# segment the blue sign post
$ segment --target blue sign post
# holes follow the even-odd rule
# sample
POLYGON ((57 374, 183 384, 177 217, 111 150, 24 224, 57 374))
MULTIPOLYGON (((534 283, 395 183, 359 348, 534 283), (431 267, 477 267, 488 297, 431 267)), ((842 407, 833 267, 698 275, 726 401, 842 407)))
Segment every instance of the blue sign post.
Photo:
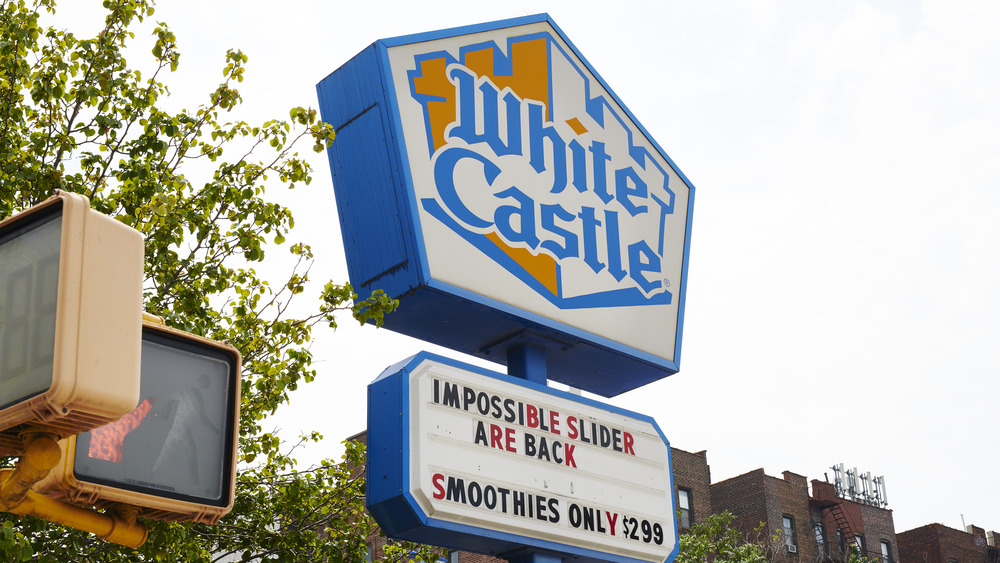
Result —
MULTIPOLYGON (((542 385, 547 385, 547 368, 545 354, 545 348, 538 345, 522 344, 508 349, 507 367, 509 375, 542 385)), ((508 563, 561 563, 562 558, 555 555, 526 550, 524 554, 508 556, 508 563)))

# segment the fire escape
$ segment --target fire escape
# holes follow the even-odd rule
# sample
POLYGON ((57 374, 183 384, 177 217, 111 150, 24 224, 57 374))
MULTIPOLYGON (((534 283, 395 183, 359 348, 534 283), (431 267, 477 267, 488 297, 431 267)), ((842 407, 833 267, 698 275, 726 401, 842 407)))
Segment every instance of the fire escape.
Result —
MULTIPOLYGON (((858 529, 851 521, 843 509, 840 502, 836 499, 811 499, 810 503, 814 508, 818 508, 825 517, 828 514, 832 517, 840 534, 836 539, 838 544, 838 549, 843 550, 843 557, 845 560, 849 557, 851 546, 857 545, 856 540, 858 529)), ((836 550, 828 546, 829 554, 829 559, 838 559, 836 550)))

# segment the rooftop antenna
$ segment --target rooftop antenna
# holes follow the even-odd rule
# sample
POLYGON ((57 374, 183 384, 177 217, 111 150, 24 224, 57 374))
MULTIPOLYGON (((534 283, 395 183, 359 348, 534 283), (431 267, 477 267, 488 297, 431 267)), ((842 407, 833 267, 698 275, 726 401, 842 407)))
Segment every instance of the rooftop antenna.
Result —
POLYGON ((874 479, 875 489, 875 495, 876 505, 880 507, 884 507, 888 505, 885 484, 885 477, 884 476, 879 476, 874 479))
POLYGON ((846 471, 847 479, 847 490, 851 500, 857 501, 859 495, 857 475, 858 472, 856 467, 846 471))
POLYGON ((840 463, 839 465, 830 466, 834 473, 834 483, 835 495, 841 498, 845 498, 846 496, 844 477, 844 464, 840 463))

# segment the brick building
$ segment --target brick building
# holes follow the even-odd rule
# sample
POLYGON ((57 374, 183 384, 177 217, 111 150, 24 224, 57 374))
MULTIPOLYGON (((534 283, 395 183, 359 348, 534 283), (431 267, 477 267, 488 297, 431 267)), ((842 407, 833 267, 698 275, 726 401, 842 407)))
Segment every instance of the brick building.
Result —
POLYGON ((782 559, 786 555, 808 561, 816 559, 815 543, 808 541, 808 524, 810 519, 809 500, 805 477, 785 471, 785 478, 781 479, 766 475, 763 469, 759 469, 713 484, 711 488, 714 513, 727 511, 736 516, 735 525, 746 537, 764 545, 770 557, 782 559))
POLYGON ((900 563, 998 563, 1000 559, 1000 533, 993 531, 987 532, 982 528, 970 525, 965 532, 936 523, 897 534, 900 563))
POLYGON ((897 549, 891 510, 839 497, 835 493, 834 484, 816 480, 809 482, 805 476, 786 471, 781 478, 766 475, 761 468, 711 485, 713 512, 729 511, 736 516, 735 525, 746 537, 764 545, 770 561, 847 561, 853 544, 866 556, 889 563, 897 561, 897 549))
MULTIPOLYGON (((693 524, 704 522, 710 515, 728 511, 736 517, 734 524, 747 539, 764 546, 768 560, 779 563, 846 562, 854 545, 866 556, 882 563, 1000 563, 1000 534, 970 525, 965 533, 936 523, 895 534, 892 511, 866 496, 850 498, 834 484, 785 471, 780 478, 767 475, 761 468, 713 484, 706 451, 693 453, 671 447, 672 477, 678 511, 678 526, 682 534, 693 524)), ((504 559, 474 553, 442 551, 442 563, 505 563, 504 559)), ((385 542, 384 538, 372 538, 375 552, 385 542)), ((351 439, 366 442, 365 432, 351 439)))
POLYGON ((691 453, 671 447, 671 456, 676 504, 679 512, 678 519, 678 528, 683 531, 690 528, 690 524, 704 521, 704 518, 713 513, 711 493, 711 478, 706 452, 691 453))
POLYGON ((837 560, 845 560, 847 553, 847 546, 856 545, 861 553, 868 557, 877 558, 885 562, 898 562, 898 548, 892 515, 892 511, 873 504, 842 498, 836 494, 834 484, 813 480, 810 506, 812 513, 812 524, 817 546, 824 544, 825 556, 837 560), (822 542, 820 536, 821 532, 826 535, 822 542))

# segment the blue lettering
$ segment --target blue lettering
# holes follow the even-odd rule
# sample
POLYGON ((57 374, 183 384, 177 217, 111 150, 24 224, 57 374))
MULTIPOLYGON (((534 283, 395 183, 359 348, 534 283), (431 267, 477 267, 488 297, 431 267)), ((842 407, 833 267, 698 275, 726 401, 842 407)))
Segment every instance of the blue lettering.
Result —
POLYGON ((584 261, 596 274, 604 269, 605 264, 601 262, 598 257, 597 240, 597 228, 603 224, 596 217, 594 208, 590 207, 584 206, 578 216, 582 221, 584 244, 584 261))
POLYGON ((593 156, 594 184, 594 192, 605 204, 609 203, 613 198, 608 191, 607 184, 607 171, 606 164, 612 159, 605 153, 605 143, 594 141, 589 149, 593 156))
POLYGON ((605 231, 608 254, 608 263, 609 272, 617 281, 621 281, 626 276, 627 272, 622 269, 622 262, 620 252, 621 246, 618 213, 607 210, 605 210, 605 231))
POLYGON ((560 193, 566 187, 566 144, 559 135, 554 126, 544 124, 544 105, 528 101, 528 115, 530 154, 529 162, 536 172, 541 173, 546 170, 544 141, 548 139, 552 147, 554 178, 551 193, 560 193))
POLYGON ((522 151, 521 138, 520 102, 511 91, 503 98, 506 106, 507 126, 507 137, 508 141, 506 145, 500 140, 499 127, 499 107, 497 101, 498 91, 492 83, 486 81, 479 87, 483 94, 484 112, 485 141, 498 156, 513 154, 520 155, 522 151))
POLYGON ((644 167, 644 153, 629 153, 614 132, 607 137, 594 136, 575 125, 563 129, 546 119, 546 104, 532 100, 523 100, 507 87, 502 90, 490 80, 458 64, 449 66, 448 75, 456 89, 456 121, 447 130, 448 138, 463 141, 467 146, 446 146, 433 157, 433 174, 441 206, 465 228, 494 232, 512 245, 535 251, 539 248, 559 261, 579 257, 596 274, 606 270, 615 281, 633 284, 647 295, 665 290, 661 275, 668 216, 674 212, 674 195, 668 187, 669 176, 663 175, 662 192, 658 190, 659 176, 653 181, 655 170, 644 167), (529 166, 539 178, 522 181, 517 171, 527 171, 529 166), (574 190, 564 196, 548 197, 565 191, 571 173, 574 190), (502 171, 513 170, 512 179, 497 183, 502 171), (640 223, 645 230, 639 237, 634 234, 640 223), (629 163, 618 169, 610 163, 629 163), (651 233, 654 223, 659 229, 656 234, 651 233), (511 161, 510 156, 520 157, 520 162, 511 161), (602 140, 615 139, 610 146, 602 140), (485 206, 487 197, 495 201, 485 206))
POLYGON ((499 124, 498 88, 487 79, 478 87, 482 95, 482 104, 477 104, 475 89, 476 75, 461 67, 453 67, 450 72, 451 78, 457 82, 459 114, 458 123, 450 130, 450 135, 465 140, 468 144, 485 143, 499 156, 522 153, 521 138, 520 100, 510 91, 503 97, 506 108, 507 136, 507 144, 500 139, 499 124), (481 105, 483 109, 483 133, 477 132, 477 108, 481 105))
POLYGON ((458 194, 454 180, 454 172, 457 165, 463 159, 470 158, 483 163, 484 177, 490 186, 501 172, 499 168, 485 157, 465 148, 453 147, 439 152, 434 165, 434 177, 441 200, 458 220, 474 228, 488 228, 492 223, 480 218, 465 206, 458 194))
POLYGON ((539 245, 539 240, 535 232, 534 201, 514 186, 495 195, 500 199, 513 198, 520 204, 516 206, 510 205, 502 205, 497 207, 494 214, 494 220, 498 229, 503 237, 512 242, 523 242, 533 249, 539 245), (514 227, 514 217, 516 217, 519 229, 514 227))
POLYGON ((629 273, 631 278, 638 284, 642 291, 648 294, 652 291, 661 287, 662 283, 658 280, 654 282, 649 281, 643 274, 643 272, 660 272, 660 257, 656 255, 645 241, 639 241, 628 246, 629 258, 629 273))
POLYGON ((484 137, 476 133, 476 110, 475 75, 461 67, 455 67, 450 71, 449 75, 452 80, 457 82, 456 94, 458 99, 457 104, 459 109, 458 122, 451 130, 449 134, 464 140, 469 144, 473 144, 484 141, 484 137))
POLYGON ((615 174, 616 180, 616 197, 619 202, 629 213, 633 217, 641 213, 646 213, 649 208, 645 205, 637 206, 631 202, 631 197, 642 198, 646 198, 648 194, 646 184, 638 175, 632 167, 616 170, 615 174))
POLYGON ((562 238, 565 244, 559 245, 555 240, 546 240, 541 243, 541 247, 548 250, 555 256, 560 259, 579 256, 579 248, 577 236, 569 230, 559 227, 555 223, 556 219, 569 223, 577 217, 564 209, 559 205, 544 205, 540 205, 542 228, 562 238))

